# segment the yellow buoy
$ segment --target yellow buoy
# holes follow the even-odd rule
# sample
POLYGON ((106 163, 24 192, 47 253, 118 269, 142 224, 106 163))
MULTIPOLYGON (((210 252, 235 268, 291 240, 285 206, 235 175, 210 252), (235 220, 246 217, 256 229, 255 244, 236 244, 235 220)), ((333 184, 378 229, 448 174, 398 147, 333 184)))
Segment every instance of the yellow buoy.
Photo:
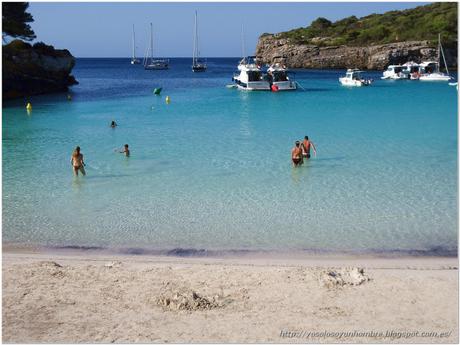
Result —
POLYGON ((165 98, 167 104, 171 103, 170 102, 170 97, 168 96, 166 96, 166 100, 165 98))
POLYGON ((28 111, 32 110, 32 106, 31 103, 27 103, 26 108, 28 111))

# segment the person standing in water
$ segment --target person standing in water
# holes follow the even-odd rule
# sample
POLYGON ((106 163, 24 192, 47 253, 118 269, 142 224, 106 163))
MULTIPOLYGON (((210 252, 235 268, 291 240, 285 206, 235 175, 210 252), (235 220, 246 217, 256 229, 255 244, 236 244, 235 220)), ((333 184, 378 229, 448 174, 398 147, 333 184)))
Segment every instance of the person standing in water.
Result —
POLYGON ((311 157, 310 152, 311 148, 313 148, 313 151, 316 158, 316 148, 314 144, 309 138, 308 136, 305 136, 303 141, 302 144, 302 155, 307 159, 309 159, 311 157))
POLYGON ((111 128, 115 128, 117 125, 115 121, 113 119, 110 126, 111 128))
POLYGON ((77 146, 72 154, 71 158, 71 162, 75 176, 79 176, 78 175, 79 170, 82 174, 82 175, 86 175, 85 169, 84 168, 85 164, 83 158, 83 154, 81 154, 79 145, 77 146))
POLYGON ((294 148, 291 151, 291 157, 293 164, 293 166, 297 166, 301 165, 302 161, 302 150, 300 146, 300 142, 296 140, 294 148))
POLYGON ((119 153, 124 153, 126 157, 129 157, 130 156, 130 152, 128 144, 126 144, 125 143, 124 148, 121 152, 120 150, 119 153))

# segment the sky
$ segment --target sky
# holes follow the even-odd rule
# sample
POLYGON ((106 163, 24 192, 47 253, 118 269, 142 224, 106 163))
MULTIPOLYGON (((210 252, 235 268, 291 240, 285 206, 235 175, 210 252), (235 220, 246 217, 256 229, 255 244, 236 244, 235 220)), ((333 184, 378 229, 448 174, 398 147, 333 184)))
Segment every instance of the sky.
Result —
POLYGON ((314 3, 287 3, 275 2, 263 3, 235 2, 231 3, 215 2, 160 3, 110 2, 30 2, 29 12, 34 16, 34 21, 31 25, 37 36, 37 41, 42 41, 61 49, 68 49, 75 57, 130 57, 132 48, 132 25, 135 24, 136 38, 136 55, 141 58, 145 55, 149 39, 149 23, 153 22, 154 34, 154 51, 156 56, 171 57, 188 57, 192 55, 193 45, 193 28, 195 9, 198 13, 199 48, 201 57, 233 57, 242 55, 242 43, 241 26, 244 25, 244 39, 246 56, 254 53, 258 38, 263 33, 275 33, 309 25, 315 19, 321 16, 333 21, 353 15, 359 17, 374 13, 381 13, 391 10, 401 10, 427 4, 419 2, 386 2, 374 3, 370 2, 314 3))

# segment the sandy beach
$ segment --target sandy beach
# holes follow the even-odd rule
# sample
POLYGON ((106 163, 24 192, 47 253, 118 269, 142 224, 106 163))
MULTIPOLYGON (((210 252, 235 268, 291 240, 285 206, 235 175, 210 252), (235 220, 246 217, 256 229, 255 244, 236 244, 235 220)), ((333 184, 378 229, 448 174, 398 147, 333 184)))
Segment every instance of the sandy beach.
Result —
POLYGON ((246 258, 190 258, 80 254, 9 252, 3 251, 3 341, 11 343, 26 342, 279 342, 333 342, 458 343, 458 260, 454 258, 419 258, 319 257, 292 259, 246 258))

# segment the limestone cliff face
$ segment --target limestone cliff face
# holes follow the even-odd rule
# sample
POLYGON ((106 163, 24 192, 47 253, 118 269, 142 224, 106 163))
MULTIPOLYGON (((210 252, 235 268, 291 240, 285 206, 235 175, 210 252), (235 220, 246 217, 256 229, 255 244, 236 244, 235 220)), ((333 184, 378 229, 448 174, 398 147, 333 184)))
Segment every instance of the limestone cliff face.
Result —
POLYGON ((75 58, 66 50, 57 50, 50 46, 41 43, 33 45, 17 40, 3 47, 2 60, 3 64, 2 73, 3 99, 10 99, 32 95, 63 91, 68 90, 68 87, 78 83, 70 73, 75 64, 75 58))
MULTIPOLYGON (((315 45, 292 44, 288 39, 277 38, 276 35, 265 35, 260 37, 256 49, 256 56, 260 57, 264 63, 268 63, 272 62, 275 56, 284 56, 286 65, 291 68, 311 68, 318 69, 325 68, 338 69, 353 68, 382 70, 391 64, 400 64, 410 61, 420 62, 437 59, 437 49, 431 45, 428 41, 412 41, 362 47, 342 46, 336 46, 322 47, 315 45)), ((446 58, 449 66, 457 66, 457 52, 450 49, 445 49, 446 58)))

